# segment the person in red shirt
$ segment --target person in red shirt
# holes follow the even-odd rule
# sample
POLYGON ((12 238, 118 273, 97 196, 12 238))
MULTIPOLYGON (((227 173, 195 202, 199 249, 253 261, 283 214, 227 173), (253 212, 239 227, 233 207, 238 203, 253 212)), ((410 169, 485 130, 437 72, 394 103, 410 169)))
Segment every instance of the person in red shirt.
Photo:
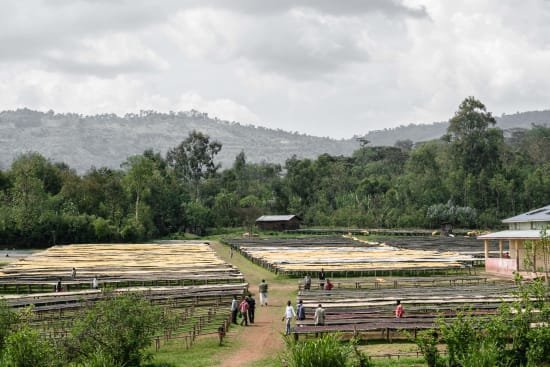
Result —
POLYGON ((396 302, 395 317, 398 318, 402 318, 404 314, 404 310, 403 306, 400 301, 401 300, 397 300, 396 302))
POLYGON ((246 299, 244 296, 240 304, 239 305, 239 310, 241 314, 242 318, 240 325, 242 326, 244 322, 245 327, 246 326, 248 326, 248 316, 249 304, 246 299))
POLYGON ((324 287, 324 290, 330 291, 334 286, 333 283, 330 282, 330 279, 328 279, 327 278, 326 283, 324 287))

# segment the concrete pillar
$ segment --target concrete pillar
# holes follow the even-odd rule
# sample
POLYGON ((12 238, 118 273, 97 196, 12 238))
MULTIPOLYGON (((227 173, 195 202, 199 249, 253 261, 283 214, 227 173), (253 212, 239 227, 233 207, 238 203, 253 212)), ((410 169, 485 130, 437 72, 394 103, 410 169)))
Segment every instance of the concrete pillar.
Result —
POLYGON ((489 246, 488 244, 489 242, 486 238, 484 241, 484 249, 485 259, 488 259, 489 257, 489 246))
POLYGON ((501 240, 499 240, 499 257, 502 258, 503 258, 503 241, 501 240))

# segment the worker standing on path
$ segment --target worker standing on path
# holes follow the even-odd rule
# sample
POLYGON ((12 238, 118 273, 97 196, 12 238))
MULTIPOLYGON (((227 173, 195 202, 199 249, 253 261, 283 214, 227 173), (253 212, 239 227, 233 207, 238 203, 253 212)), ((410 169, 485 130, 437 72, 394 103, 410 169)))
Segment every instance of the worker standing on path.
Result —
POLYGON ((267 306, 268 304, 267 293, 268 295, 268 285, 265 280, 263 278, 259 286, 260 300, 260 305, 263 306, 267 306))
POLYGON ((239 308, 239 303, 236 296, 233 296, 233 300, 232 301, 230 311, 231 309, 231 320, 233 324, 237 324, 237 315, 239 308))
POLYGON ((249 312, 249 321, 252 325, 254 323, 255 315, 255 300, 252 295, 253 294, 249 294, 246 299, 248 299, 247 300, 249 307, 248 314, 249 312))
POLYGON ((248 317, 249 305, 246 299, 246 297, 243 297, 241 302, 239 306, 240 313, 242 317, 242 319, 240 323, 241 327, 244 323, 244 326, 248 326, 248 317))
POLYGON ((283 318, 284 321, 286 322, 285 327, 285 335, 290 335, 291 331, 291 322, 293 318, 296 318, 296 313, 292 305, 291 304, 291 300, 287 301, 287 305, 285 310, 285 314, 283 318))

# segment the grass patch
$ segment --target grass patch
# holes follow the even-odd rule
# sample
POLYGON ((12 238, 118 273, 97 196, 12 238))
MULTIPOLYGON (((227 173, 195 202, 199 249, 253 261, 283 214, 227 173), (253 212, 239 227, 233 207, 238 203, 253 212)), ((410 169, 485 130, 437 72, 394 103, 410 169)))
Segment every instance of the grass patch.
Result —
POLYGON ((271 357, 257 361, 250 363, 252 364, 247 364, 246 367, 283 367, 283 365, 279 357, 274 356, 276 357, 271 357))
POLYGON ((147 367, 209 367, 219 365, 223 359, 223 355, 230 352, 234 349, 239 347, 238 341, 234 338, 226 338, 222 346, 219 346, 217 337, 200 338, 191 348, 186 349, 181 340, 170 340, 167 344, 162 345, 161 349, 156 353, 152 347, 153 361, 145 366, 147 367))

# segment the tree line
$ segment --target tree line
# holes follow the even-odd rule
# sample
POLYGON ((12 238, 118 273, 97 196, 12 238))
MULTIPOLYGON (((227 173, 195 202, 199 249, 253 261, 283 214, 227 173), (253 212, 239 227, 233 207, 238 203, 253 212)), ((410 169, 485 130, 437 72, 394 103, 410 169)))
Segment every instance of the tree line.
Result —
POLYGON ((150 150, 128 158, 119 169, 93 167, 81 176, 64 163, 53 162, 37 153, 26 153, 14 160, 9 169, 0 172, 0 244, 30 246, 99 241, 138 241, 190 232, 201 235, 227 227, 249 227, 260 214, 298 214, 307 226, 370 227, 412 227, 435 228, 445 222, 467 228, 488 228, 498 226, 502 218, 550 204, 550 127, 535 124, 530 130, 515 130, 508 134, 495 127, 495 119, 481 102, 472 97, 467 97, 450 120, 447 132, 441 139, 415 144, 408 140, 398 141, 395 146, 377 147, 362 138, 360 148, 350 156, 321 155, 315 159, 289 158, 284 165, 248 162, 243 152, 237 155, 231 167, 221 170, 215 159, 223 145, 200 132, 194 131, 183 141, 164 155, 150 150))

